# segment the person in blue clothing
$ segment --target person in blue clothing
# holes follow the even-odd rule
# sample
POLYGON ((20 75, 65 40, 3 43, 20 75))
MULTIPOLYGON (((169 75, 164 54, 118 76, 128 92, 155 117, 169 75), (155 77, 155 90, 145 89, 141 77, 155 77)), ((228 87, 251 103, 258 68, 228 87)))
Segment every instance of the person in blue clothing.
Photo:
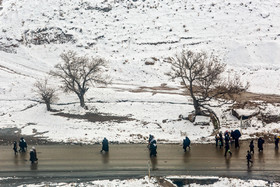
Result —
POLYGON ((107 139, 106 138, 105 136, 102 142, 102 150, 99 152, 104 152, 102 151, 108 152, 109 150, 109 144, 108 146, 109 143, 107 139))
POLYGON ((157 155, 157 143, 154 137, 153 138, 150 142, 149 151, 150 149, 150 157, 154 156, 155 158, 157 155))
POLYGON ((191 143, 190 139, 186 136, 184 140, 183 141, 183 147, 185 153, 188 146, 189 150, 190 148, 190 143, 191 143))

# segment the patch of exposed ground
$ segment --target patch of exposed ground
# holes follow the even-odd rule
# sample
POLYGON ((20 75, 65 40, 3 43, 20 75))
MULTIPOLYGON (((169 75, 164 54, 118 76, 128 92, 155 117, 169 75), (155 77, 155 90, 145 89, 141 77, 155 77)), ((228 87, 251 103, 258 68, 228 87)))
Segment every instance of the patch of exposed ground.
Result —
MULTIPOLYGON (((142 93, 146 92, 156 94, 172 94, 183 95, 187 95, 184 92, 183 88, 172 87, 168 87, 167 84, 164 83, 159 86, 151 87, 145 86, 141 86, 137 88, 133 89, 129 88, 125 88, 116 86, 110 87, 118 91, 128 91, 134 93, 142 93)), ((121 84, 124 85, 128 85, 130 84, 121 84)), ((135 86, 136 85, 129 85, 131 86, 135 86)), ((116 83, 115 85, 117 85, 116 83)))
POLYGON ((280 95, 270 94, 260 94, 249 92, 246 92, 242 93, 236 96, 235 98, 238 103, 243 103, 247 101, 262 101, 266 103, 274 104, 276 103, 280 103, 280 95))
POLYGON ((13 128, 8 128, 0 129, 0 145, 11 145, 11 150, 12 148, 13 142, 15 141, 19 142, 20 138, 23 137, 25 137, 24 138, 28 144, 34 145, 41 144, 55 144, 55 142, 49 142, 45 139, 47 138, 38 137, 35 137, 35 135, 23 135, 21 134, 21 130, 15 127, 13 128))
POLYGON ((135 119, 125 116, 115 116, 107 114, 101 113, 87 113, 84 115, 73 114, 63 113, 57 113, 53 115, 56 115, 69 118, 76 119, 83 119, 87 120, 91 122, 106 122, 111 121, 119 123, 123 123, 122 122, 135 120, 135 119))
MULTIPOLYGON (((261 104, 265 103, 274 105, 279 105, 280 103, 280 95, 270 94, 261 94, 249 92, 242 92, 244 93, 234 95, 234 97, 235 103, 233 107, 236 109, 239 108, 251 107, 258 108, 261 104)), ((189 95, 185 88, 181 86, 181 87, 174 88, 176 87, 168 87, 165 83, 158 86, 151 87, 143 86, 133 89, 128 89, 118 88, 119 91, 126 90, 124 91, 129 91, 135 93, 148 92, 153 94, 170 94, 185 95, 189 95)), ((260 113, 258 117, 258 119, 262 121, 267 124, 270 123, 275 123, 280 122, 280 116, 260 113)))
MULTIPOLYGON (((111 87, 113 88, 120 91, 129 91, 135 93, 142 93, 147 92, 155 94, 171 94, 184 95, 188 95, 188 93, 184 87, 172 87, 166 86, 168 85, 164 83, 160 85, 152 87, 145 86, 141 86, 137 88, 133 89, 124 88, 118 87, 111 87)), ((280 95, 270 94, 261 94, 249 92, 243 92, 245 93, 238 94, 234 96, 237 103, 242 103, 250 101, 262 101, 266 103, 272 103, 270 104, 280 103, 280 95)))

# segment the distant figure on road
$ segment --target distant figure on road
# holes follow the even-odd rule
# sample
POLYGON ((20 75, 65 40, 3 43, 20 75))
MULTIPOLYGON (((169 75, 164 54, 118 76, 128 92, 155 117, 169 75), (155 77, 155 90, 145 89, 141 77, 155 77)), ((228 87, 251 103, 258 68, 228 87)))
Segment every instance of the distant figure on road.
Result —
POLYGON ((157 154, 157 143, 154 137, 153 138, 150 142, 150 147, 149 145, 150 153, 150 157, 155 156, 156 158, 157 154))
POLYGON ((22 137, 21 136, 19 143, 19 148, 20 146, 19 152, 26 152, 27 150, 27 144, 24 138, 22 137))
POLYGON ((36 161, 37 161, 36 154, 36 150, 35 153, 33 149, 30 149, 30 159, 28 160, 30 160, 32 164, 36 161))
POLYGON ((253 163, 252 159, 251 161, 252 157, 250 152, 248 149, 246 157, 247 161, 247 163, 248 167, 250 163, 253 163))
POLYGON ((231 157, 232 153, 230 150, 229 146, 230 138, 228 134, 226 134, 225 137, 225 152, 224 156, 226 157, 228 151, 231 157))
POLYGON ((218 147, 219 141, 219 137, 217 133, 215 136, 216 147, 218 147))
POLYGON ((250 150, 251 151, 249 152, 254 154, 254 144, 252 139, 249 146, 250 150))
POLYGON ((14 141, 13 148, 15 155, 18 153, 17 147, 17 143, 18 142, 14 141))
POLYGON ((148 144, 147 148, 148 147, 149 150, 150 148, 150 144, 154 137, 153 135, 149 134, 148 144))
POLYGON ((235 148, 240 148, 239 143, 239 139, 241 136, 241 134, 239 130, 236 130, 232 132, 231 135, 235 142, 235 148))
POLYGON ((36 149, 33 145, 32 149, 34 153, 35 161, 38 161, 36 149))
POLYGON ((275 149, 278 149, 279 140, 279 136, 277 136, 275 135, 274 139, 275 145, 275 149))
POLYGON ((219 134, 219 142, 220 150, 223 146, 223 136, 221 132, 219 134))
POLYGON ((263 151, 263 145, 265 141, 264 140, 261 136, 258 140, 258 148, 259 152, 262 151, 263 151))
POLYGON ((187 146, 188 147, 190 151, 190 143, 191 143, 190 139, 186 136, 186 137, 183 141, 183 147, 185 153, 186 151, 187 146))
POLYGON ((108 152, 109 150, 108 140, 107 140, 105 136, 102 142, 102 150, 99 152, 104 152, 102 151, 108 152))

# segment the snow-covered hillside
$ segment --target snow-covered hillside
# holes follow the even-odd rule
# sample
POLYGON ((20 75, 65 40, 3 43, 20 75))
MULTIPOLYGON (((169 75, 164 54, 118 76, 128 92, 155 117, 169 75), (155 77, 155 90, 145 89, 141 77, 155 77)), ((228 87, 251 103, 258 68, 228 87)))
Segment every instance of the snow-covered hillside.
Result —
MULTIPOLYGON (((170 64, 166 63, 166 58, 174 55, 184 49, 201 50, 218 55, 227 64, 228 72, 235 72, 241 76, 242 81, 249 81, 250 85, 249 91, 257 93, 280 94, 280 3, 272 0, 262 1, 239 0, 235 1, 215 0, 211 1, 203 0, 157 0, 153 1, 135 0, 94 0, 49 0, 41 1, 21 0, 4 0, 0 9, 0 101, 1 105, 0 114, 0 127, 5 128, 17 127, 24 135, 34 135, 47 137, 52 141, 82 142, 93 143, 99 141, 106 135, 111 141, 128 142, 145 142, 145 138, 151 133, 164 142, 177 142, 187 135, 195 141, 203 142, 214 131, 212 126, 201 127, 184 120, 177 120, 180 114, 187 114, 193 110, 189 98, 183 95, 178 83, 170 80, 165 74, 170 71, 170 64), (59 100, 52 107, 65 113, 82 115, 88 112, 99 112, 106 115, 127 117, 132 119, 119 122, 115 121, 102 121, 92 122, 82 119, 66 118, 47 112, 44 105, 37 102, 37 97, 32 89, 36 79, 43 79, 54 66, 61 61, 59 54, 69 50, 74 50, 81 54, 104 57, 109 63, 108 73, 112 80, 112 84, 107 87, 91 88, 86 96, 90 111, 82 110, 75 95, 59 92, 59 100), (145 62, 153 60, 154 65, 146 65, 145 62), (145 89, 140 87, 149 87, 145 89)), ((231 126, 224 126, 222 130, 239 127, 239 121, 233 118, 222 108, 214 110, 223 117, 222 124, 228 124, 230 120, 231 126)), ((245 134, 253 131, 273 131, 278 124, 272 123, 264 127, 262 123, 256 119, 255 126, 244 131, 245 134)), ((280 109, 273 105, 267 105, 266 111, 278 116, 280 109)), ((59 81, 51 78, 52 85, 58 87, 59 81)))

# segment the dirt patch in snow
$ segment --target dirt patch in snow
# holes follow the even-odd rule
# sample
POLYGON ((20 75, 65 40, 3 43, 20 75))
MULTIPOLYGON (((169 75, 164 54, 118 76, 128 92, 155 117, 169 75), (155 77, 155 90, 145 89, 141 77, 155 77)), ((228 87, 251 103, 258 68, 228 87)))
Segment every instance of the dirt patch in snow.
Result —
MULTIPOLYGON (((138 93, 145 92, 150 92, 154 94, 172 94, 185 95, 189 95, 184 87, 169 87, 165 84, 161 84, 160 86, 156 86, 152 87, 142 86, 138 88, 134 89, 129 89, 130 92, 138 93)), ((234 96, 237 103, 242 103, 250 101, 262 101, 268 103, 274 104, 276 103, 280 103, 280 95, 270 94, 261 94, 249 92, 245 92, 234 96)), ((119 88, 120 90, 122 89, 120 88, 119 88)))
POLYGON ((268 103, 274 104, 276 103, 280 103, 280 95, 270 94, 260 94, 248 92, 245 92, 235 97, 237 102, 242 103, 246 101, 262 101, 268 103))
POLYGON ((28 144, 34 145, 41 144, 53 144, 56 142, 49 142, 45 139, 47 138, 40 137, 36 137, 32 135, 23 135, 21 134, 21 130, 15 127, 13 128, 8 128, 0 129, 0 145, 11 145, 11 150, 12 148, 13 142, 15 141, 19 142, 20 138, 23 137, 25 137, 24 138, 28 144))
POLYGON ((135 120, 135 119, 125 116, 115 116, 107 114, 101 113, 87 113, 84 115, 73 114, 65 113, 58 113, 54 115, 56 115, 69 118, 76 119, 83 119, 87 120, 91 122, 106 122, 111 121, 119 123, 121 123, 125 121, 131 121, 135 120))

